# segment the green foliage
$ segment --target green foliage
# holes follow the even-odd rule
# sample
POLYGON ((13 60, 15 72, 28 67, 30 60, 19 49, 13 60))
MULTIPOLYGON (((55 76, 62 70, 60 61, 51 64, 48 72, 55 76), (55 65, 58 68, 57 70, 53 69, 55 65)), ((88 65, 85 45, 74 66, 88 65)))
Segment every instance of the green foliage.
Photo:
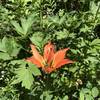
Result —
POLYGON ((31 0, 8 0, 14 3, 16 2, 21 3, 24 5, 28 4, 26 3, 33 1, 31 0))
POLYGON ((100 98, 100 74, 99 76, 100 70, 100 0, 5 0, 1 0, 0 3, 0 100, 99 100, 100 98), (56 45, 56 50, 69 47, 70 49, 67 54, 68 58, 69 58, 75 62, 74 64, 66 65, 52 73, 48 74, 44 72, 35 65, 25 61, 26 58, 31 56, 30 48, 30 44, 34 44, 37 48, 41 55, 43 52, 43 46, 50 41, 56 45))
POLYGON ((35 32, 30 38, 31 42, 34 44, 36 45, 34 46, 38 46, 37 47, 41 52, 42 49, 40 48, 43 48, 45 44, 49 41, 50 41, 51 36, 49 35, 45 36, 45 33, 39 32, 35 32))
POLYGON ((4 37, 0 42, 0 52, 1 50, 0 54, 0 56, 1 54, 0 59, 7 60, 9 60, 13 58, 11 57, 16 57, 19 52, 20 48, 20 46, 15 42, 14 38, 10 38, 4 37))
POLYGON ((21 27, 20 24, 15 21, 11 21, 12 25, 14 26, 17 33, 22 36, 26 36, 28 33, 28 32, 32 25, 35 20, 36 13, 35 15, 35 13, 31 15, 26 19, 25 18, 21 18, 21 27))
POLYGON ((97 87, 92 87, 94 88, 83 88, 80 92, 80 99, 78 100, 85 100, 83 99, 89 100, 93 100, 99 95, 99 91, 97 87))
MULTIPOLYGON (((18 63, 20 63, 19 69, 18 67, 15 72, 16 73, 16 77, 15 75, 16 79, 10 84, 16 84, 21 82, 23 88, 24 87, 28 89, 30 89, 32 85, 34 80, 33 75, 36 76, 41 75, 40 71, 39 70, 35 65, 28 63, 28 66, 27 63, 24 61, 18 61, 18 63), (29 67, 26 67, 27 66, 29 67)), ((13 64, 17 63, 17 61, 12 61, 14 62, 10 62, 13 64)))

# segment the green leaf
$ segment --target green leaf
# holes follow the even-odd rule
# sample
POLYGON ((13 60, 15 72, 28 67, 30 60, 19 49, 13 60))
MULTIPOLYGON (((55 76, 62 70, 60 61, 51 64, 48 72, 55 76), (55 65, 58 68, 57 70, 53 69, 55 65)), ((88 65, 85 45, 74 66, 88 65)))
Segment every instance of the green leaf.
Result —
POLYGON ((7 53, 8 55, 12 57, 17 56, 17 55, 19 52, 19 51, 21 48, 16 42, 14 39, 15 38, 9 38, 5 37, 1 40, 3 41, 0 41, 0 51, 4 52, 2 53, 7 53))
POLYGON ((30 89, 30 88, 33 83, 34 79, 32 75, 32 74, 29 69, 25 69, 21 72, 25 72, 21 75, 23 79, 22 84, 22 86, 25 86, 25 88, 30 89))
POLYGON ((92 41, 91 46, 94 45, 99 45, 100 47, 100 39, 96 39, 92 41))
POLYGON ((13 38, 9 38, 5 37, 0 41, 0 49, 1 53, 0 51, 1 56, 0 54, 0 59, 7 60, 9 60, 13 58, 11 57, 17 56, 18 52, 19 54, 20 47, 15 41, 13 38))
POLYGON ((21 82, 22 80, 19 79, 21 78, 18 78, 14 80, 11 84, 13 85, 21 82))
POLYGON ((7 37, 5 37, 1 40, 0 41, 0 51, 5 52, 6 52, 6 46, 5 46, 8 40, 7 37))
POLYGON ((13 81, 13 85, 15 82, 15 84, 19 82, 23 83, 22 84, 22 87, 24 87, 28 89, 30 89, 31 85, 32 86, 34 79, 31 72, 29 68, 25 68, 25 66, 18 68, 16 71, 17 76, 16 74, 17 79, 13 81))
POLYGON ((90 8, 91 12, 95 15, 97 11, 99 4, 98 7, 94 1, 91 1, 90 4, 90 8))
POLYGON ((26 64, 27 62, 24 60, 12 60, 10 63, 13 65, 17 64, 22 65, 20 64, 25 64, 24 67, 26 64))
POLYGON ((56 35, 58 40, 61 39, 67 38, 69 36, 69 32, 65 29, 63 31, 59 31, 54 34, 56 35))
POLYGON ((84 100, 94 100, 92 96, 87 94, 85 96, 86 99, 84 100))
POLYGON ((41 73, 39 69, 34 65, 30 63, 25 62, 27 61, 19 60, 18 61, 16 60, 10 63, 13 64, 20 64, 20 67, 16 69, 15 73, 16 73, 15 79, 16 78, 12 83, 12 84, 16 84, 21 82, 22 83, 22 87, 24 87, 28 89, 30 89, 33 83, 34 79, 33 75, 36 76, 41 75, 41 73), (27 65, 28 63, 28 67, 27 65), (26 68, 26 66, 27 66, 27 67, 26 68))
POLYGON ((84 100, 85 96, 84 98, 84 92, 82 90, 80 91, 79 100, 84 100))
POLYGON ((87 88, 91 89, 92 87, 92 85, 90 81, 88 81, 86 85, 87 88))
POLYGON ((11 23, 15 28, 15 29, 19 35, 23 35, 24 33, 23 29, 21 29, 23 28, 19 25, 20 24, 15 21, 11 21, 11 23))
POLYGON ((32 15, 27 18, 29 19, 21 18, 21 23, 24 33, 25 36, 28 32, 33 23, 33 18, 36 16, 32 16, 32 15))
POLYGON ((27 20, 26 21, 26 28, 29 29, 32 25, 35 20, 36 14, 34 12, 32 15, 28 16, 27 20))
POLYGON ((68 96, 67 95, 65 96, 64 97, 62 100, 68 100, 68 96))
POLYGON ((29 16, 27 17, 29 18, 21 18, 21 27, 20 24, 15 21, 11 21, 11 23, 15 28, 15 29, 19 35, 24 36, 22 35, 26 36, 28 33, 28 32, 32 25, 35 20, 36 14, 37 13, 34 13, 29 16))
POLYGON ((71 52, 75 54, 77 54, 81 52, 77 49, 78 50, 72 49, 71 48, 71 52))
POLYGON ((97 97, 99 95, 99 91, 97 87, 93 87, 91 93, 92 91, 92 96, 95 97, 97 97))
POLYGON ((37 33, 34 33, 30 39, 34 45, 35 44, 37 47, 41 48, 42 46, 43 41, 44 37, 43 33, 39 32, 35 32, 37 33))
POLYGON ((40 97, 41 100, 48 100, 52 100, 53 94, 52 96, 51 91, 43 91, 43 93, 40 97), (44 99, 44 98, 45 98, 46 99, 44 99))
POLYGON ((21 48, 21 46, 17 44, 13 38, 9 40, 9 43, 8 48, 10 48, 8 52, 9 52, 10 56, 14 57, 17 56, 17 55, 19 52, 21 48))
POLYGON ((95 57, 88 57, 86 60, 96 63, 97 62, 99 62, 97 58, 95 57))
POLYGON ((27 20, 25 18, 21 18, 21 25, 23 30, 23 34, 26 35, 28 31, 27 20))
POLYGON ((66 16, 64 15, 60 18, 59 23, 61 26, 66 19, 66 16))
POLYGON ((91 92, 90 89, 86 88, 84 88, 81 90, 85 93, 83 94, 89 94, 91 92))
POLYGON ((29 70, 32 72, 30 73, 34 73, 32 74, 36 76, 41 75, 41 73, 39 69, 38 69, 36 65, 29 63, 28 62, 29 68, 29 70))
POLYGON ((0 59, 4 60, 8 60, 12 59, 9 55, 9 54, 1 52, 0 53, 0 59))

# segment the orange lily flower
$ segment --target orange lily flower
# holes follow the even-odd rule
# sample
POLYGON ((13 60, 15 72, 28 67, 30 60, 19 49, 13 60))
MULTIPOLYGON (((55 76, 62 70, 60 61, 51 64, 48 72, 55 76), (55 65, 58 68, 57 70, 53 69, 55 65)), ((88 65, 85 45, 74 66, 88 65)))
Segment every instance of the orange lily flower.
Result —
POLYGON ((50 72, 54 71, 62 66, 66 64, 72 63, 74 62, 66 58, 65 60, 65 57, 66 51, 70 50, 69 49, 69 48, 62 49, 56 52, 55 51, 54 46, 50 41, 47 45, 46 44, 44 48, 44 52, 43 56, 40 55, 35 46, 31 44, 31 46, 30 44, 32 51, 32 55, 33 53, 32 57, 27 58, 26 61, 30 62, 36 65, 37 65, 38 68, 42 68, 42 70, 43 70, 47 73, 52 73, 50 72))

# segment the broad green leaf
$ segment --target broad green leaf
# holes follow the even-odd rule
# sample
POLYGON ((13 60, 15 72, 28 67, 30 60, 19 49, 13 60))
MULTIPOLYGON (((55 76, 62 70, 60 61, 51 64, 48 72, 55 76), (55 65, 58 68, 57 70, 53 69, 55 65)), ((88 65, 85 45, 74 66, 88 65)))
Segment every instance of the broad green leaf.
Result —
POLYGON ((65 96, 64 97, 62 100, 68 100, 68 96, 67 95, 65 96))
POLYGON ((91 93, 92 91, 92 96, 95 97, 97 97, 99 95, 99 91, 97 87, 93 87, 91 93))
POLYGON ((30 39, 34 45, 35 44, 37 47, 41 48, 43 44, 42 45, 44 37, 43 33, 39 32, 35 32, 37 33, 34 33, 30 39))
POLYGON ((34 79, 32 75, 32 74, 29 69, 27 69, 23 70, 24 73, 22 75, 23 81, 22 82, 22 86, 25 86, 25 88, 30 89, 30 88, 33 83, 34 79))
POLYGON ((10 55, 10 56, 14 57, 15 55, 16 57, 19 52, 21 48, 21 46, 17 44, 15 40, 13 38, 9 40, 9 43, 8 48, 11 48, 7 50, 10 50, 8 51, 10 55), (10 47, 10 45, 11 45, 11 46, 10 47))
POLYGON ((94 100, 92 96, 87 94, 85 96, 85 100, 94 100))
POLYGON ((85 96, 84 98, 84 92, 82 91, 80 91, 79 100, 84 100, 85 96))
POLYGON ((31 16, 34 14, 30 15, 27 19, 23 18, 21 18, 21 23, 25 36, 27 34, 29 30, 33 23, 34 19, 32 19, 36 16, 31 16))
POLYGON ((97 57, 88 57, 86 60, 93 62, 96 62, 94 63, 99 62, 96 58, 97 57))
POLYGON ((8 53, 10 57, 11 55, 11 57, 18 56, 16 55, 20 52, 19 51, 21 48, 15 41, 13 38, 10 38, 4 37, 0 43, 0 51, 4 53, 8 53))
POLYGON ((30 88, 33 83, 34 79, 30 70, 28 69, 30 68, 25 68, 25 66, 21 67, 16 70, 16 72, 17 76, 16 74, 17 80, 14 81, 13 84, 16 83, 21 82, 22 83, 22 87, 24 87, 28 89, 30 89, 30 88))
POLYGON ((0 59, 4 60, 8 60, 12 59, 9 55, 9 54, 1 52, 0 53, 0 59))
POLYGON ((60 18, 59 23, 61 26, 66 19, 66 16, 64 15, 60 18))
POLYGON ((63 31, 59 31, 55 33, 56 36, 58 40, 61 39, 67 38, 69 34, 69 33, 65 28, 63 31))
POLYGON ((15 21, 11 21, 11 23, 15 28, 15 29, 19 35, 24 35, 24 32, 22 28, 19 24, 20 23, 18 23, 15 21))
POLYGON ((28 30, 27 21, 26 20, 28 19, 22 18, 21 19, 21 25, 23 30, 23 34, 26 35, 28 30))
POLYGON ((7 38, 7 40, 5 44, 6 51, 10 56, 12 52, 14 48, 13 49, 13 45, 12 41, 14 41, 10 38, 7 38))
POLYGON ((35 16, 36 18, 36 13, 31 14, 33 15, 28 16, 28 18, 21 18, 21 27, 20 24, 15 21, 11 21, 12 25, 14 26, 16 31, 17 31, 18 34, 23 36, 24 34, 24 36, 27 35, 27 34, 33 23, 36 19, 35 16))
POLYGON ((92 41, 91 46, 94 45, 99 45, 100 47, 100 39, 96 39, 92 41))
POLYGON ((51 95, 47 94, 45 100, 52 100, 53 95, 51 95))
MULTIPOLYGON (((12 60, 10 63, 13 65, 17 64, 22 65, 20 64, 26 64, 27 62, 23 60, 12 60)), ((25 66, 26 65, 24 65, 24 66, 25 66)))
POLYGON ((97 11, 98 7, 94 1, 91 1, 90 4, 90 8, 91 12, 95 15, 97 11))
POLYGON ((13 50, 11 54, 12 57, 18 56, 17 55, 19 52, 21 48, 20 47, 16 47, 14 48, 13 49, 13 50))
POLYGON ((17 56, 18 52, 19 54, 20 47, 15 41, 13 38, 9 38, 5 37, 0 41, 0 59, 7 60, 9 60, 13 58, 11 57, 17 56))
POLYGON ((11 64, 19 64, 20 66, 20 67, 16 69, 15 74, 16 72, 16 77, 15 75, 16 79, 12 82, 12 84, 16 84, 21 82, 22 83, 22 87, 24 87, 28 89, 30 89, 31 85, 32 86, 34 79, 33 75, 36 76, 41 75, 41 73, 39 69, 34 65, 30 63, 25 62, 27 61, 21 60, 17 60, 19 61, 16 60, 14 61, 12 61, 11 64))
POLYGON ((86 85, 87 88, 91 89, 92 87, 92 85, 90 81, 88 81, 86 85))
POLYGON ((94 48, 99 50, 100 48, 100 44, 99 44, 95 46, 94 47, 94 48))
POLYGON ((4 52, 8 51, 6 49, 6 46, 5 46, 8 40, 7 37, 4 37, 0 42, 0 51, 4 52))
POLYGON ((78 50, 72 49, 71 48, 71 53, 72 51, 75 55, 76 54, 81 52, 77 49, 78 50))
POLYGON ((39 69, 38 69, 36 65, 29 63, 28 62, 30 72, 34 74, 32 75, 36 75, 35 76, 41 75, 41 73, 39 69))
POLYGON ((31 14, 33 15, 28 16, 27 20, 26 21, 28 30, 32 25, 35 20, 36 22, 36 13, 31 14))
POLYGON ((86 88, 84 88, 81 90, 85 93, 83 94, 87 94, 91 93, 90 89, 86 88))

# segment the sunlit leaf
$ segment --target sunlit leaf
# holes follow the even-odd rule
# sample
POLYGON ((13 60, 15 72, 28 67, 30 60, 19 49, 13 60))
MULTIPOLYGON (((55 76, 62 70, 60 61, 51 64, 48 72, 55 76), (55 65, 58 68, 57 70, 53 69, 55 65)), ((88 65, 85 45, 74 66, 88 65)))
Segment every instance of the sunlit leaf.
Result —
POLYGON ((79 97, 80 95, 79 100, 84 100, 85 96, 84 98, 84 94, 83 91, 80 91, 80 93, 79 97))
POLYGON ((99 45, 100 47, 100 39, 94 39, 91 44, 92 45, 99 45))
POLYGON ((29 63, 29 70, 32 72, 30 73, 34 73, 32 74, 36 76, 41 75, 41 73, 39 69, 38 69, 36 65, 29 63))
POLYGON ((14 29, 18 32, 17 33, 21 35, 25 33, 24 32, 22 28, 19 24, 20 23, 18 23, 15 21, 11 21, 11 24, 16 28, 14 29))
POLYGON ((30 89, 33 83, 34 79, 33 75, 36 76, 41 75, 41 73, 39 69, 34 65, 30 63, 26 64, 28 63, 22 60, 18 60, 20 61, 16 60, 10 63, 13 64, 20 64, 20 67, 16 69, 15 74, 16 72, 16 75, 14 81, 13 80, 12 84, 16 84, 21 82, 23 88, 24 87, 28 89, 30 89), (27 66, 29 67, 26 67, 27 66))
POLYGON ((97 97, 99 95, 99 91, 97 87, 93 87, 92 90, 92 95, 93 97, 97 97))
POLYGON ((4 60, 8 60, 12 59, 9 55, 9 54, 1 52, 0 53, 0 59, 4 60))

